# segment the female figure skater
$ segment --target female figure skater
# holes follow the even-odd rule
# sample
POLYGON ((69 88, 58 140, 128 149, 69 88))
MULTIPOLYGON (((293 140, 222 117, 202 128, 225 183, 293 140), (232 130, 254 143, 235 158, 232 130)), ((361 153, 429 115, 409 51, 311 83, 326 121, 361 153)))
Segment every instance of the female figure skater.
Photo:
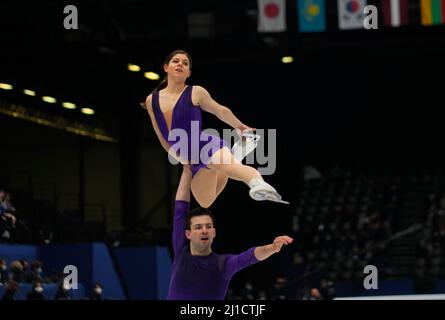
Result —
POLYGON ((244 182, 250 187, 249 196, 258 201, 267 200, 277 202, 286 203, 272 186, 265 182, 259 172, 254 168, 241 163, 242 158, 256 146, 252 133, 255 129, 246 126, 232 113, 230 109, 215 102, 206 89, 200 86, 190 86, 185 84, 186 80, 191 74, 192 60, 190 55, 182 50, 176 50, 167 56, 163 66, 166 73, 166 78, 147 98, 145 104, 149 114, 153 128, 163 148, 172 156, 183 164, 190 164, 192 172, 191 190, 195 198, 202 208, 207 208, 213 203, 224 188, 229 178, 244 182), (224 141, 218 137, 201 133, 201 109, 211 113, 246 137, 240 140, 234 145, 233 154, 224 141), (179 141, 180 154, 174 147, 179 147, 171 133, 175 129, 181 129, 187 133, 187 139, 194 138, 189 142, 179 141), (191 156, 196 153, 202 156, 197 159, 191 156), (198 137, 193 133, 198 129, 198 137), (234 154, 238 155, 237 159, 234 154))

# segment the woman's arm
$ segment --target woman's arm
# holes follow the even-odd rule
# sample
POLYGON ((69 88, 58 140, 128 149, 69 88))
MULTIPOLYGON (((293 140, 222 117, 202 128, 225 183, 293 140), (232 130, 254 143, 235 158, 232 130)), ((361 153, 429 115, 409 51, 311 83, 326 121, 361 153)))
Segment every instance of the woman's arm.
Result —
POLYGON ((254 131, 254 129, 249 127, 245 125, 234 115, 230 109, 217 103, 210 95, 208 91, 204 88, 200 86, 194 86, 196 101, 201 108, 202 109, 207 112, 214 114, 217 118, 231 126, 233 128, 243 131, 247 130, 254 131))

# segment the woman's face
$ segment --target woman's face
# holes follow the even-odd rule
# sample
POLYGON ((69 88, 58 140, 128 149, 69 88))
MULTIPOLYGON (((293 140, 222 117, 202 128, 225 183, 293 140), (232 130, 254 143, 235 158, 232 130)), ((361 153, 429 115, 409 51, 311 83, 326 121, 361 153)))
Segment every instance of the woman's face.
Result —
POLYGON ((190 75, 191 74, 190 67, 190 63, 188 58, 187 55, 183 54, 176 54, 170 61, 168 65, 164 65, 164 71, 170 76, 172 76, 180 78, 187 79, 190 75))

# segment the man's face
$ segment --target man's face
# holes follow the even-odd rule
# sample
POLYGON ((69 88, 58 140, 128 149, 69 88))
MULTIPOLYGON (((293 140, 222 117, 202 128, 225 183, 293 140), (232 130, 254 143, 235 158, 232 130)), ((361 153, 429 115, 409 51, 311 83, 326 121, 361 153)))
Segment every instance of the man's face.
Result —
POLYGON ((207 215, 200 216, 196 216, 191 219, 191 225, 190 230, 186 230, 186 236, 190 241, 193 246, 198 249, 201 250, 211 247, 213 240, 216 235, 216 231, 213 224, 211 217, 207 215))
POLYGON ((0 191, 0 201, 4 201, 5 197, 6 199, 6 195, 5 191, 1 190, 0 191))

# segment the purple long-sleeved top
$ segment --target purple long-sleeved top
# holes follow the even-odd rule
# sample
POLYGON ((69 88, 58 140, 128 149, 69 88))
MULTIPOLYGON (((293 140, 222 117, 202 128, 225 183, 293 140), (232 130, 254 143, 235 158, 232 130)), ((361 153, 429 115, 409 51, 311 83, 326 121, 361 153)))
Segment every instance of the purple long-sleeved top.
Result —
POLYGON ((185 201, 175 201, 175 207, 173 233, 173 240, 174 258, 171 275, 169 291, 167 299, 172 300, 224 300, 231 279, 235 273, 259 261, 254 255, 255 247, 251 248, 244 252, 238 255, 230 254, 220 254, 212 253, 207 256, 193 256, 184 233, 186 220, 186 215, 189 209, 189 202, 185 201))

